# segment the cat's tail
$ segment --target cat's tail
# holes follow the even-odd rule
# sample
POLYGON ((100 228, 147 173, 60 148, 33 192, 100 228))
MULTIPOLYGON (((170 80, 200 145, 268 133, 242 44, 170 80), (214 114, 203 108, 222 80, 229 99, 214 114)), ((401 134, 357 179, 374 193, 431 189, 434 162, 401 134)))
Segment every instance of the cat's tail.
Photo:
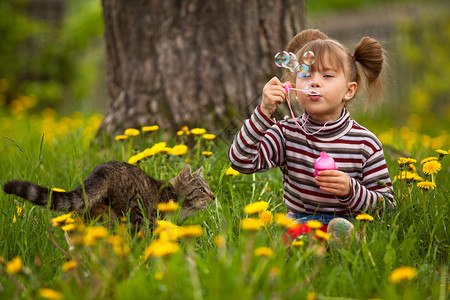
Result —
POLYGON ((14 194, 27 200, 36 205, 43 206, 47 206, 49 199, 50 201, 50 209, 60 211, 78 211, 85 208, 85 203, 82 189, 78 188, 72 191, 64 192, 54 191, 45 187, 27 181, 13 180, 5 183, 2 190, 7 194, 14 194))

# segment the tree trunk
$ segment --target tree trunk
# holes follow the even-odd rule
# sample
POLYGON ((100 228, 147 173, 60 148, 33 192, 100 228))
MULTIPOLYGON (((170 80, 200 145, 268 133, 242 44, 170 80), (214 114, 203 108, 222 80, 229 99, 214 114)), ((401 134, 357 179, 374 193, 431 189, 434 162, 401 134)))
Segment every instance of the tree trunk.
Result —
POLYGON ((125 128, 157 124, 168 129, 176 130, 183 126, 207 126, 208 130, 223 128, 236 116, 245 117, 257 106, 253 102, 260 93, 263 84, 273 75, 280 74, 273 62, 273 57, 276 52, 283 50, 289 40, 304 27, 304 0, 220 0, 216 1, 204 0, 183 1, 179 0, 152 1, 148 0, 102 0, 105 25, 107 86, 109 99, 108 109, 100 129, 108 134, 122 133, 125 128))

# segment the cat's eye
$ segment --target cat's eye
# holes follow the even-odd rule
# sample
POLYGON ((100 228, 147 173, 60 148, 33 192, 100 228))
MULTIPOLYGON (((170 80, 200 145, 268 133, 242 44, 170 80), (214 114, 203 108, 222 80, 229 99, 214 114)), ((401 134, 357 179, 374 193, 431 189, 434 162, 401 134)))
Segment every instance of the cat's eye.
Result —
POLYGON ((200 187, 200 191, 203 193, 206 193, 206 191, 204 187, 200 187))

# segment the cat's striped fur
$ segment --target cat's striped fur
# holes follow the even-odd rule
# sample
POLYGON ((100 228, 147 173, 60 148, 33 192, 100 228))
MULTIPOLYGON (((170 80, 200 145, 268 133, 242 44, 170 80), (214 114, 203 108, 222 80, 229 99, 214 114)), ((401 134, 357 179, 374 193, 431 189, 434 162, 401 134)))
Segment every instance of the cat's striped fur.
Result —
POLYGON ((90 219, 100 218, 106 220, 105 215, 109 216, 109 221, 114 221, 115 218, 129 215, 130 221, 134 226, 141 227, 144 223, 144 218, 148 217, 152 226, 157 215, 156 207, 158 203, 167 202, 171 200, 178 201, 181 207, 179 217, 180 221, 196 212, 206 208, 214 199, 214 195, 202 175, 203 167, 192 173, 189 168, 185 168, 174 178, 168 181, 157 180, 149 176, 138 167, 123 162, 111 161, 96 166, 89 176, 84 180, 83 184, 71 191, 65 192, 52 191, 51 189, 26 181, 14 180, 6 182, 3 187, 4 192, 8 194, 14 194, 27 200, 36 205, 45 206, 49 205, 50 209, 58 211, 80 211, 85 210, 90 219))

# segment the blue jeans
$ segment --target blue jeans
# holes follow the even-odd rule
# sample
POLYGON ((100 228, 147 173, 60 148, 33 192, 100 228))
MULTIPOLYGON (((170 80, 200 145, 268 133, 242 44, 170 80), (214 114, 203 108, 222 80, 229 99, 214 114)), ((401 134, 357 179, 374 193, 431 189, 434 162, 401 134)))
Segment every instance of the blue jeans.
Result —
POLYGON ((325 214, 315 214, 295 213, 291 211, 288 213, 288 217, 295 219, 299 223, 306 223, 311 220, 315 220, 320 222, 323 224, 327 224, 334 218, 343 218, 349 220, 350 220, 350 217, 346 215, 325 214))

